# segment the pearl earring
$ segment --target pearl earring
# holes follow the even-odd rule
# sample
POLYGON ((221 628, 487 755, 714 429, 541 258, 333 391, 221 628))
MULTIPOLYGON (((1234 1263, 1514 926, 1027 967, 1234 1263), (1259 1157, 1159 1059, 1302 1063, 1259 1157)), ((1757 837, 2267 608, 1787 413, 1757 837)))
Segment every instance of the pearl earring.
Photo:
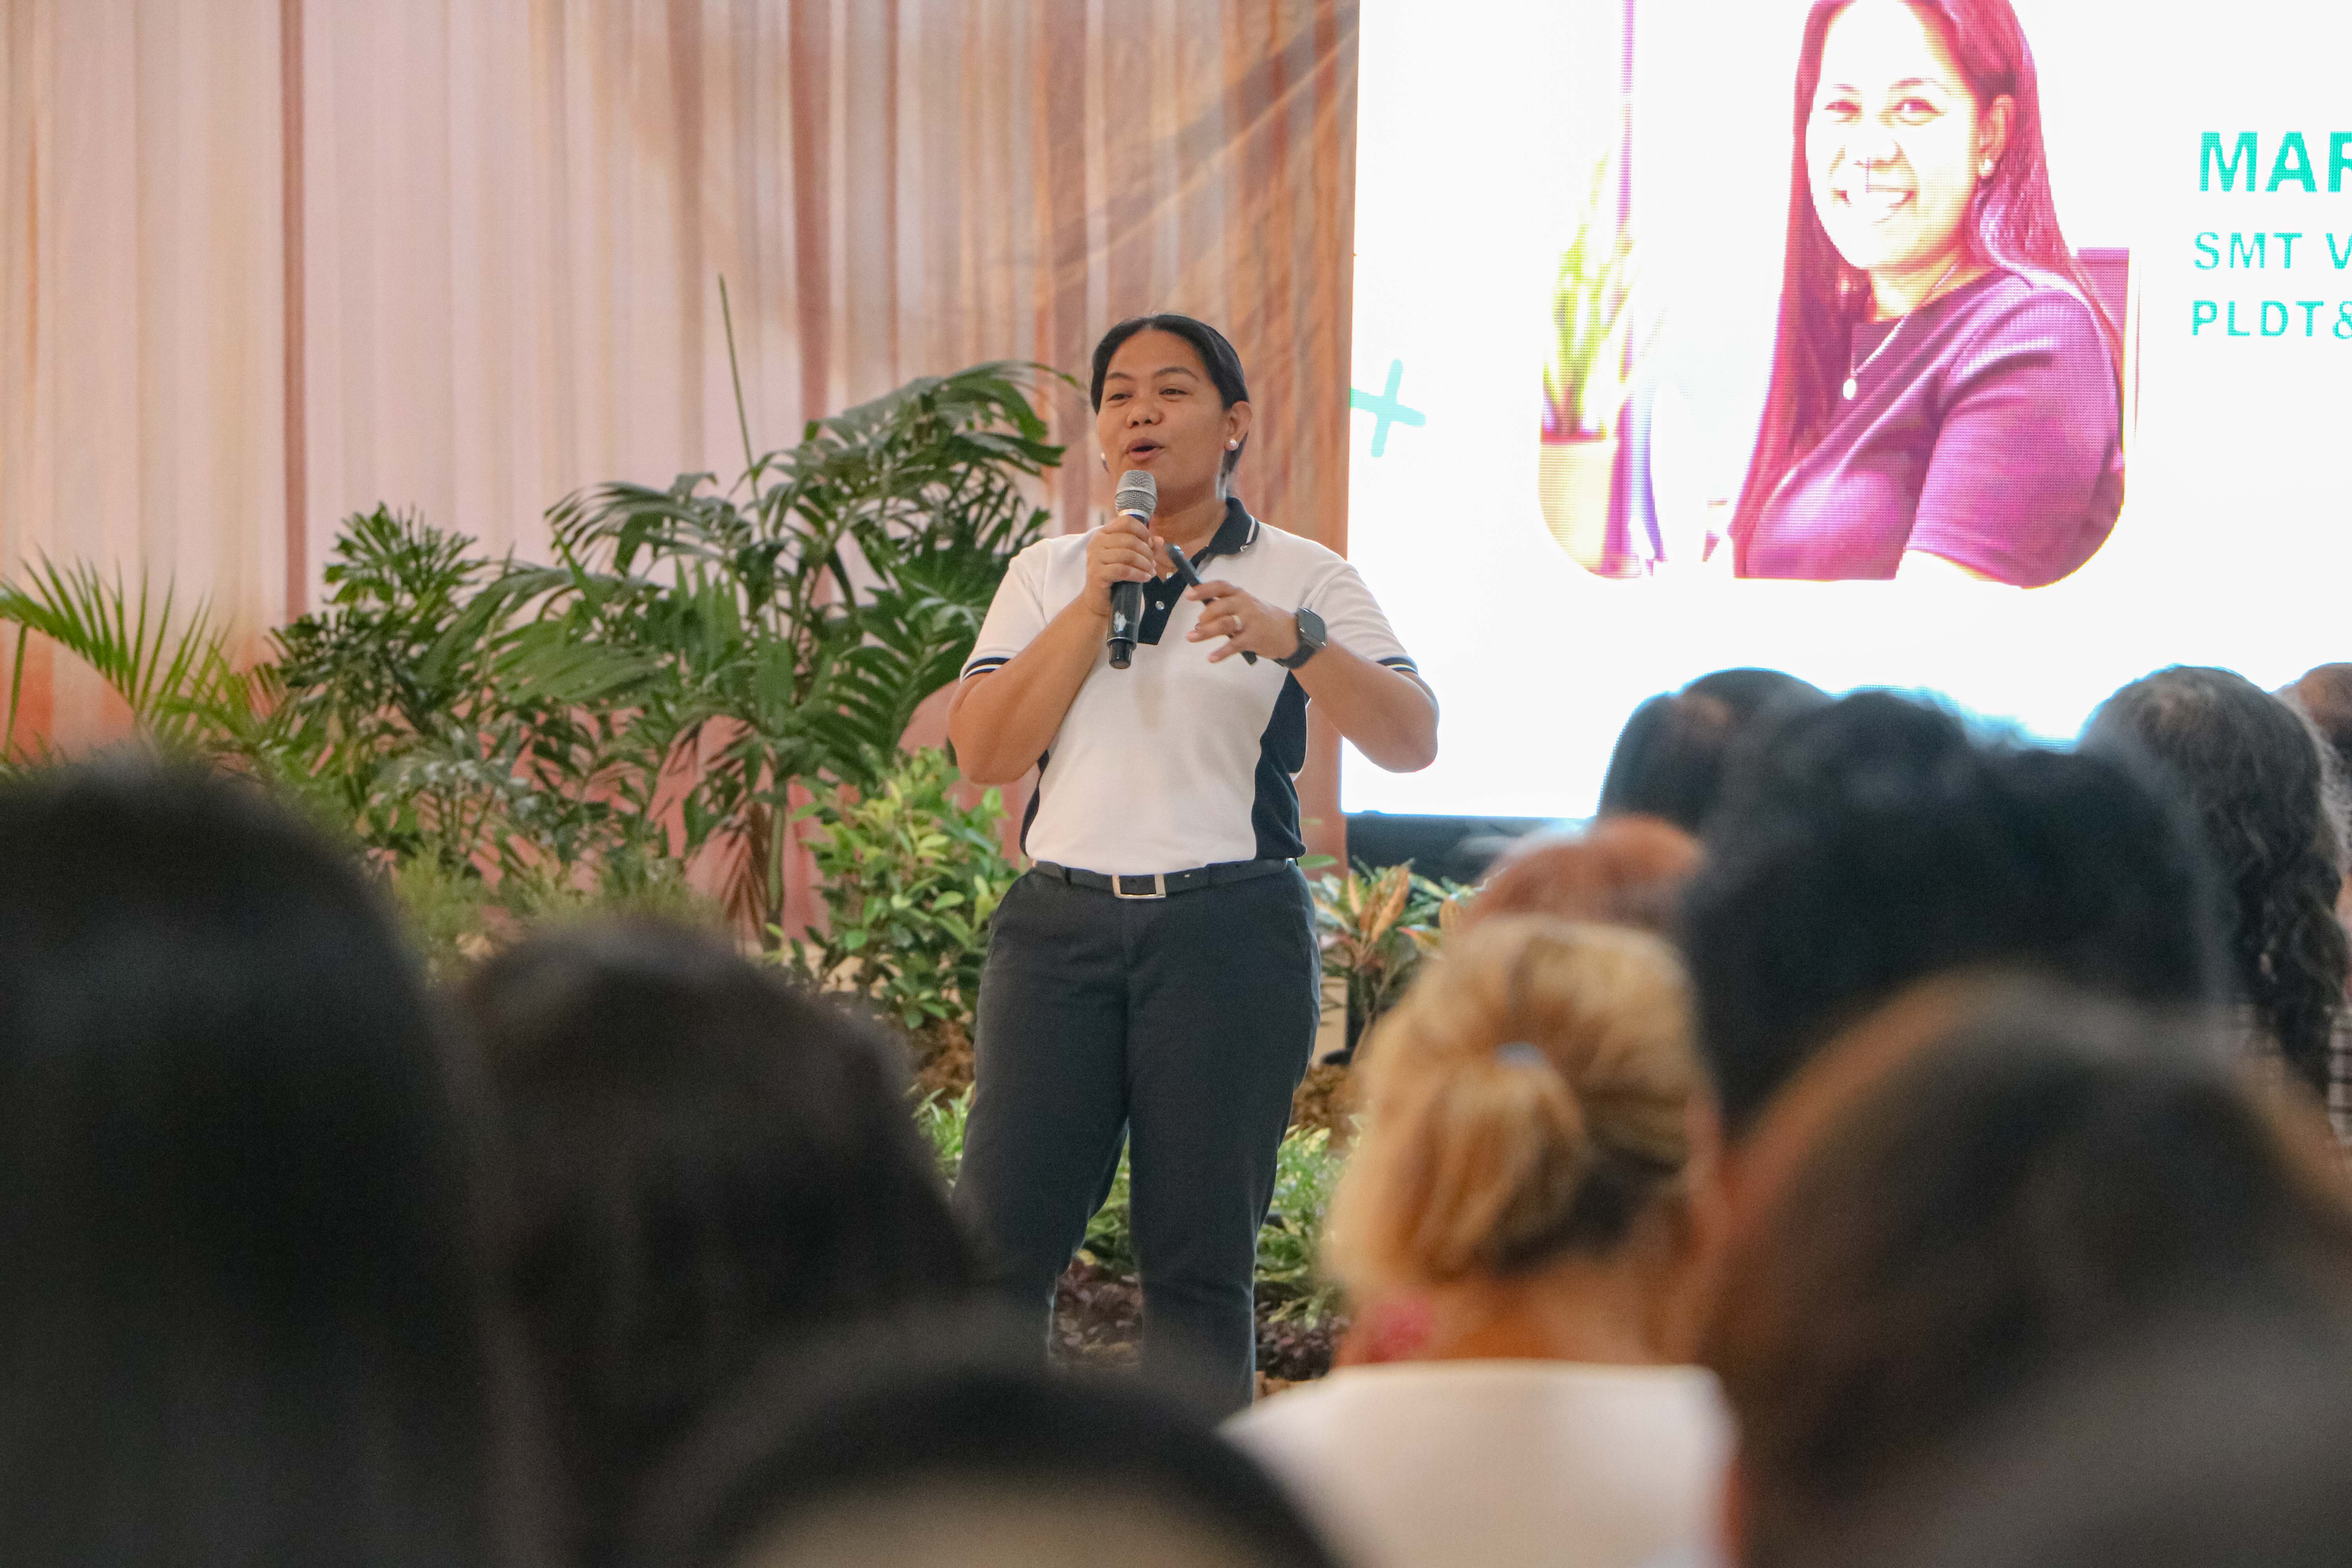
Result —
POLYGON ((1228 449, 1233 449, 1237 450, 1240 444, 1238 439, 1231 439, 1226 444, 1228 449))
POLYGON ((1993 160, 1987 158, 1980 163, 1980 176, 1989 179, 1993 174, 1996 165, 1993 160))

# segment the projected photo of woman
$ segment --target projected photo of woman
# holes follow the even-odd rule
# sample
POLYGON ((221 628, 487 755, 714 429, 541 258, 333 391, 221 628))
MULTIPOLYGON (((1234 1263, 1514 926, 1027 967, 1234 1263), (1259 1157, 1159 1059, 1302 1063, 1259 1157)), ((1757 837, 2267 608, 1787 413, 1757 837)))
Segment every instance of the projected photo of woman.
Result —
POLYGON ((2112 532, 2124 495, 2118 334, 2059 231, 2047 171, 2035 66, 2010 0, 1818 0, 1807 16, 1798 72, 1790 215, 1778 331, 1764 418, 1731 527, 1735 572, 1743 577, 1833 580, 1957 575, 2028 587, 2058 582, 2087 562, 2112 532))

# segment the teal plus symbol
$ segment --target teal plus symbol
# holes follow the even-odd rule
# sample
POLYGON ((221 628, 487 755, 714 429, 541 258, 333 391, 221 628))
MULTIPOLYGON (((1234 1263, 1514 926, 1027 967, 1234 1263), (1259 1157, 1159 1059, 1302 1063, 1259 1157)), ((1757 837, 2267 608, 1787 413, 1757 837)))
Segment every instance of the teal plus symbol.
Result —
POLYGON ((1425 425, 1425 414, 1402 405, 1399 397, 1403 371, 1401 360, 1393 360, 1389 369, 1385 389, 1381 394, 1374 395, 1350 387, 1350 408, 1370 411, 1375 415, 1376 422, 1369 454, 1376 458, 1383 455, 1391 424, 1419 427, 1425 425))

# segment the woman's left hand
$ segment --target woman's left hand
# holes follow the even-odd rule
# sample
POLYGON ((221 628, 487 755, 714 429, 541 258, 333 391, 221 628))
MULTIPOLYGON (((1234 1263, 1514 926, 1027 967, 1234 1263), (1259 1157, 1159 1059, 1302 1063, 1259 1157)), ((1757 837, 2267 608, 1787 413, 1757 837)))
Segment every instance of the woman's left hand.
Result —
POLYGON ((1214 580, 1187 590, 1185 596, 1202 603, 1200 616, 1186 640, 1195 642, 1223 637, 1224 643, 1209 656, 1212 664, 1240 653, 1253 653, 1274 659, 1288 658, 1298 650, 1296 611, 1275 609, 1228 582, 1214 580))

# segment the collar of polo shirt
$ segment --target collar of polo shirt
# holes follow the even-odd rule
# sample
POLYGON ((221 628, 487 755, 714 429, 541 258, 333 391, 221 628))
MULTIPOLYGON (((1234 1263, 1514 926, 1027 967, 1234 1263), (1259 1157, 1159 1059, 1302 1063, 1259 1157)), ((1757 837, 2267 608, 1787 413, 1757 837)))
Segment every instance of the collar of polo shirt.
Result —
POLYGON ((1227 497, 1225 517, 1209 543, 1192 558, 1196 569, 1218 555, 1237 555, 1255 542, 1259 527, 1257 520, 1251 516, 1238 498, 1227 497))

